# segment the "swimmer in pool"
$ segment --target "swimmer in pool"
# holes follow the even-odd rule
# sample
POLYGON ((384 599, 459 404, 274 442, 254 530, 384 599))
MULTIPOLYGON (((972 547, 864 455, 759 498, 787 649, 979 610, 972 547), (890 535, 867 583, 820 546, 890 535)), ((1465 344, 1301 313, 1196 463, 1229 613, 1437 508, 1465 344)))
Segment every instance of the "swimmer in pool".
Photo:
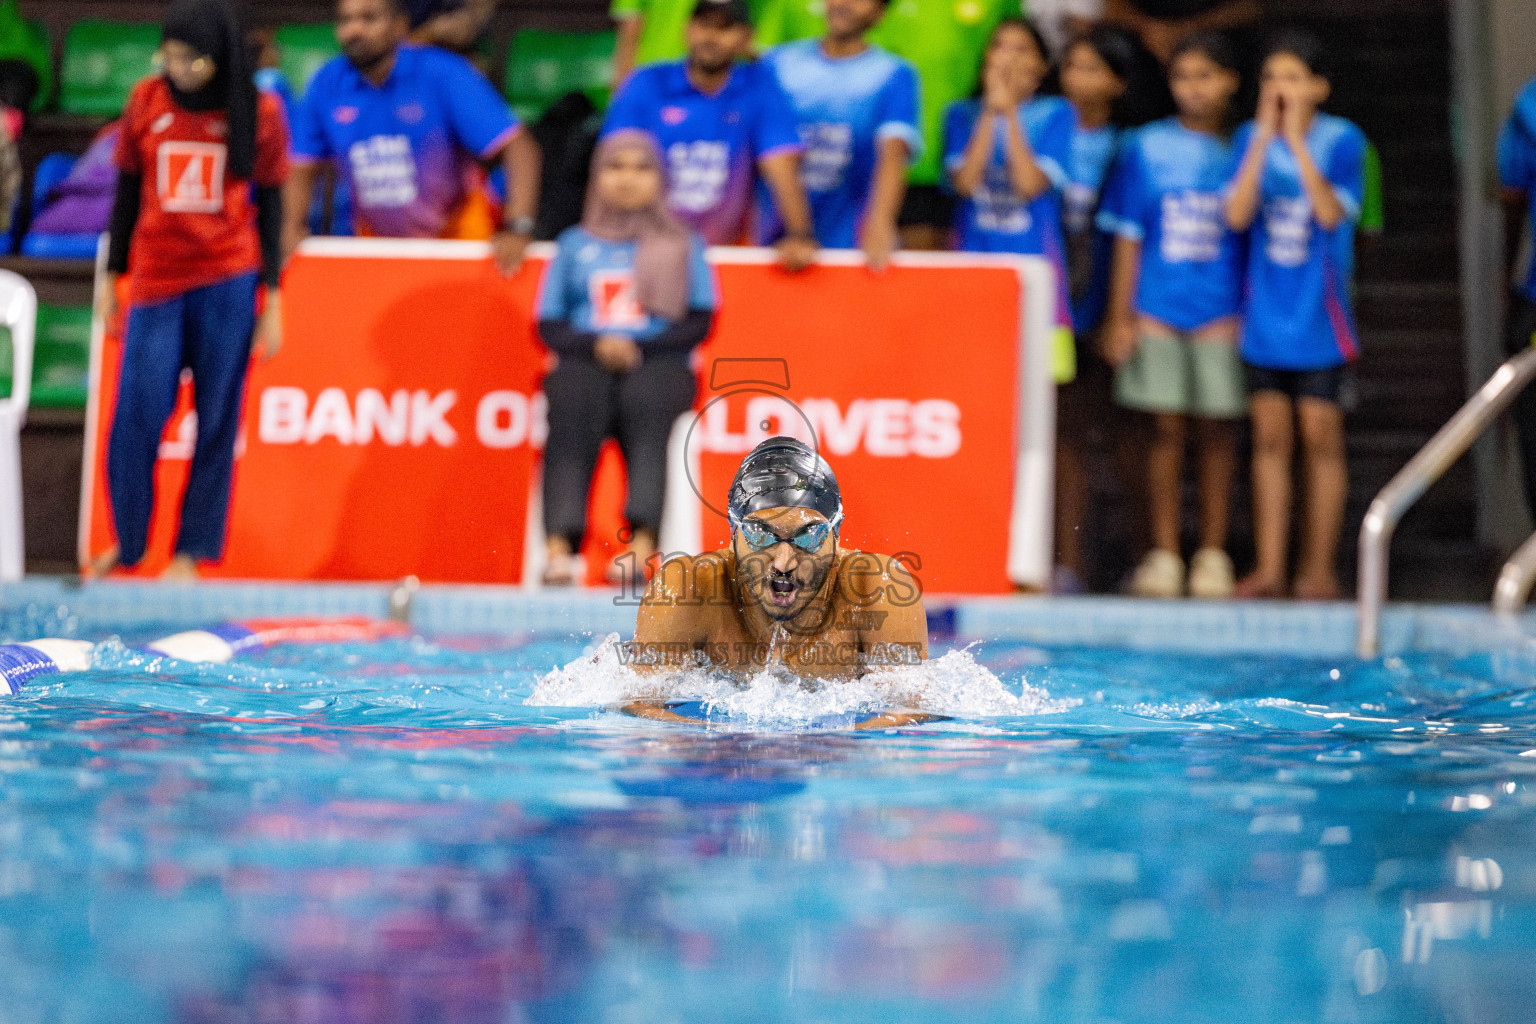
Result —
POLYGON ((727 497, 732 543, 720 551, 671 559, 661 566, 643 598, 629 655, 633 668, 650 673, 698 665, 745 676, 773 665, 801 678, 853 678, 875 669, 922 662, 928 658, 926 615, 918 582, 899 561, 889 556, 845 549, 838 542, 843 513, 839 486, 830 466, 802 441, 776 436, 759 444, 742 462, 727 497))

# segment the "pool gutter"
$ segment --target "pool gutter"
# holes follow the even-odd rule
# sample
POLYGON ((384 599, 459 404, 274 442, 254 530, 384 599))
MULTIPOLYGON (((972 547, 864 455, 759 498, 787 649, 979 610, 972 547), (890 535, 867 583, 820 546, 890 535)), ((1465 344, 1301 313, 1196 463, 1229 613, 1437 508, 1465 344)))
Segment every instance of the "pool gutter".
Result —
MULTIPOLYGON (((929 595, 927 601, 933 633, 957 639, 1003 639, 1052 646, 1106 646, 1145 650, 1221 654, 1308 653, 1319 657, 1354 658, 1355 608, 1349 603, 1156 601, 1111 597, 968 597, 929 595)), ((292 616, 391 615, 392 584, 207 581, 191 587, 115 580, 82 585, 71 577, 36 577, 0 586, 0 609, 54 613, 126 626, 155 623, 191 628, 221 621, 292 616)), ((532 591, 506 586, 422 585, 409 602, 409 623, 425 634, 574 633, 580 635, 629 634, 634 624, 635 602, 601 590, 532 591)), ((1484 606, 1393 604, 1384 611, 1381 633, 1383 657, 1415 651, 1457 654, 1492 650, 1536 656, 1536 612, 1509 621, 1493 615, 1484 606)))

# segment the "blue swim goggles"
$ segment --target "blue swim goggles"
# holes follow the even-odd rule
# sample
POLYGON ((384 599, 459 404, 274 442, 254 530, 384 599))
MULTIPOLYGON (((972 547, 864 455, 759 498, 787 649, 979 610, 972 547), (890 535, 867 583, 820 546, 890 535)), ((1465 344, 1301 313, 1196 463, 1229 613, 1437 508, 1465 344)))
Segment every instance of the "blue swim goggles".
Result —
POLYGON ((842 512, 840 509, 830 520, 809 524, 798 531, 791 537, 783 537, 761 521, 755 520, 732 520, 732 525, 740 534, 750 548, 756 551, 764 550, 781 543, 788 543, 806 552, 814 552, 820 550, 828 536, 836 531, 842 519, 842 512))

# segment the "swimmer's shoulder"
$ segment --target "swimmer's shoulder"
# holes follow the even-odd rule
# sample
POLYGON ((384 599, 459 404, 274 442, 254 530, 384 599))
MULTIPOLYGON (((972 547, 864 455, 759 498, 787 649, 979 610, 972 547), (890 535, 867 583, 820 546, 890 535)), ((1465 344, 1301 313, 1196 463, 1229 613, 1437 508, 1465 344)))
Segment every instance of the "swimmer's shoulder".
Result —
POLYGON ((844 599, 858 605, 875 608, 914 607, 921 610, 923 606, 921 582, 901 558, 873 552, 844 549, 839 552, 840 591, 844 599))
POLYGON ((842 619, 856 629, 861 651, 873 659, 870 664, 900 665, 928 659, 927 618, 922 596, 921 582, 902 559, 874 552, 843 551, 840 557, 840 597, 843 604, 842 619))
POLYGON ((734 565, 728 552, 714 552, 700 555, 682 555, 669 559, 660 566, 648 585, 637 613, 635 638, 642 642, 699 642, 714 636, 720 627, 718 619, 728 602, 734 565))
POLYGON ((673 606, 696 606, 728 593, 727 589, 734 579, 734 558, 729 549, 697 555, 681 555, 670 558, 660 566, 650 582, 642 599, 642 604, 673 606))

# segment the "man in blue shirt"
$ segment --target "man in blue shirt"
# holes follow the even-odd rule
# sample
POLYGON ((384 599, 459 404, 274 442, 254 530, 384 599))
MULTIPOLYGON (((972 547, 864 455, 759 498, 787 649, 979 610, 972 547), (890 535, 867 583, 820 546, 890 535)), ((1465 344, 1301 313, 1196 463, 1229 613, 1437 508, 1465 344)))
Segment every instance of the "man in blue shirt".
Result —
MULTIPOLYGON (((791 42, 772 50, 764 58, 793 104, 805 150, 799 176, 808 195, 817 239, 822 246, 838 248, 862 247, 872 269, 884 269, 898 242, 897 218, 903 201, 908 167, 921 150, 922 136, 917 126, 919 89, 916 72, 908 62, 868 43, 865 36, 882 18, 889 0, 825 0, 827 31, 823 39, 791 42)), ((775 239, 783 229, 771 205, 764 201, 760 206, 759 239, 775 239)))
POLYGON ((435 48, 404 45, 410 24, 405 0, 338 0, 337 38, 344 52, 318 70, 295 114, 292 169, 285 196, 285 248, 290 253, 305 234, 304 216, 321 161, 331 161, 351 187, 358 234, 392 237, 490 238, 499 269, 510 275, 519 267, 533 233, 541 167, 538 144, 519 126, 496 91, 464 58, 435 48), (482 165, 499 159, 512 186, 500 224, 495 222, 482 187, 482 165))
POLYGON ((688 59, 639 68, 614 98, 604 124, 604 135, 623 128, 638 128, 656 137, 667 159, 669 180, 668 208, 712 245, 736 244, 747 237, 755 177, 760 173, 773 197, 786 231, 778 244, 781 262, 789 269, 801 269, 814 260, 817 247, 808 204, 798 176, 802 146, 792 107, 770 69, 760 62, 738 64, 751 50, 751 24, 744 0, 698 0, 687 28, 688 59))
MULTIPOLYGON (((1536 334, 1536 259, 1519 283, 1515 284, 1516 261, 1527 223, 1536 223, 1536 79, 1522 89, 1500 135, 1498 147, 1499 175, 1506 212, 1505 261, 1507 277, 1512 286, 1506 317, 1506 335, 1509 354, 1514 355, 1530 347, 1536 334)), ((1536 393, 1528 389, 1515 401, 1514 414, 1524 461, 1525 485, 1530 507, 1536 511, 1536 393)))

